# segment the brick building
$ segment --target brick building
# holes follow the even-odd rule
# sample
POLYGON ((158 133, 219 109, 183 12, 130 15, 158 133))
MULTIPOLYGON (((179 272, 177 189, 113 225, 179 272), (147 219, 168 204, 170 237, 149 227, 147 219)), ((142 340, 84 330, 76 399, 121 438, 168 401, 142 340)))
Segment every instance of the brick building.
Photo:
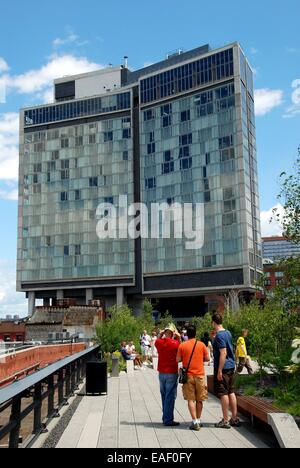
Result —
POLYGON ((97 306, 80 306, 58 307, 36 307, 34 315, 30 318, 26 324, 26 339, 29 341, 37 341, 48 342, 50 335, 54 336, 58 336, 63 333, 71 335, 79 334, 86 339, 91 339, 95 336, 96 328, 96 324, 100 321, 104 319, 104 313, 102 308, 97 306))
POLYGON ((0 321, 0 341, 9 342, 21 342, 25 341, 25 322, 23 321, 17 321, 3 320, 5 321, 0 321))

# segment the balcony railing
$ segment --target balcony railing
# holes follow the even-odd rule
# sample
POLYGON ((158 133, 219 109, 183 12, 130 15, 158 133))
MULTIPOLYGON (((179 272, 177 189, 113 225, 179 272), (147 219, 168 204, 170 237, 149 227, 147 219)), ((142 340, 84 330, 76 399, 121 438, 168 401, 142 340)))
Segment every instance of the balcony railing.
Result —
POLYGON ((22 445, 24 447, 29 447, 42 432, 47 432, 47 424, 54 418, 59 416, 59 411, 68 401, 84 378, 86 362, 95 356, 99 351, 99 346, 94 346, 74 355, 59 361, 43 369, 0 390, 0 420, 3 420, 3 414, 9 412, 8 422, 1 423, 0 428, 0 441, 8 437, 6 445, 10 448, 18 448, 22 438, 20 438, 22 423, 27 417, 32 417, 32 430, 22 445), (46 417, 42 418, 42 411, 44 402, 47 402, 46 417), (24 408, 24 400, 32 397, 32 402, 24 408))

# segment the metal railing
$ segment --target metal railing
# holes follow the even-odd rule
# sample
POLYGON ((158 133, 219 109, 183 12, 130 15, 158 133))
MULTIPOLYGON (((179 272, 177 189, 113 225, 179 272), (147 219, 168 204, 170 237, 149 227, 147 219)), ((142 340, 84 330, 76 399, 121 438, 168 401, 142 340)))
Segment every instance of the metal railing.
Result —
POLYGON ((0 428, 0 441, 9 435, 8 444, 8 448, 18 448, 20 443, 20 434, 22 421, 33 412, 33 426, 31 435, 24 442, 23 447, 30 446, 37 437, 43 432, 47 432, 47 424, 54 418, 59 416, 59 410, 68 403, 68 399, 72 396, 85 375, 86 361, 92 358, 99 352, 99 346, 94 346, 74 355, 59 361, 31 375, 0 390, 0 416, 5 411, 10 411, 10 417, 8 422, 0 428), (47 417, 42 421, 42 406, 45 399, 47 402, 47 417), (24 409, 22 409, 22 401, 29 396, 34 400, 24 409), (57 405, 55 408, 55 394, 57 390, 57 405))
POLYGON ((37 346, 37 344, 31 343, 24 344, 23 342, 16 342, 12 343, 8 343, 2 344, 0 346, 0 356, 10 355, 15 353, 19 351, 23 351, 37 346))

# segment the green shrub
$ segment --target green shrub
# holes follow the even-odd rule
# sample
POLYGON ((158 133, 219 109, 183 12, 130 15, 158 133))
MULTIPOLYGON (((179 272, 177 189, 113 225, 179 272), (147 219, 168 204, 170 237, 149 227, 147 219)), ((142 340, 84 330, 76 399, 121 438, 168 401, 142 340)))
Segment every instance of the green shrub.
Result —
POLYGON ((158 325, 161 330, 163 330, 171 323, 175 323, 173 316, 168 312, 170 311, 166 311, 166 312, 161 318, 159 321, 158 325))
POLYGON ((153 318, 153 307, 151 303, 148 299, 146 299, 143 304, 143 309, 142 307, 141 315, 137 317, 137 322, 140 330, 140 334, 145 330, 151 335, 155 327, 155 322, 153 318))
POLYGON ((257 388, 257 387, 253 385, 250 385, 246 387, 243 393, 246 396, 254 396, 256 394, 257 388))
POLYGON ((153 319, 152 306, 148 300, 145 300, 141 314, 139 317, 135 317, 127 304, 119 307, 115 306, 109 309, 107 319, 103 322, 99 322, 96 327, 96 340, 101 346, 103 353, 113 353, 120 350, 121 341, 133 341, 135 345, 137 352, 141 352, 140 341, 140 337, 144 329, 147 329, 150 336, 155 327, 155 324, 153 319))
POLYGON ((208 333, 213 329, 212 322, 212 314, 208 313, 203 317, 194 317, 191 322, 196 328, 197 330, 197 337, 200 341, 201 340, 203 336, 207 331, 208 333))
POLYGON ((133 315, 132 310, 126 305, 119 307, 115 306, 108 310, 109 318, 102 322, 99 322, 96 327, 96 337, 97 341, 101 346, 103 353, 112 353, 120 350, 121 341, 130 341, 132 340, 136 342, 141 333, 140 327, 138 321, 133 315))

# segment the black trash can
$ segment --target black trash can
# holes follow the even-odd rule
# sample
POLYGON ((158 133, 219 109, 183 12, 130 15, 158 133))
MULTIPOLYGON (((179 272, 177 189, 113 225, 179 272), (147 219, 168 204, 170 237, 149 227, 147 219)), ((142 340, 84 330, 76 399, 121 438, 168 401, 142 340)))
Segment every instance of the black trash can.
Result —
POLYGON ((87 362, 86 367, 86 394, 96 395, 107 394, 108 388, 107 361, 98 362, 100 361, 90 361, 92 362, 87 362))

